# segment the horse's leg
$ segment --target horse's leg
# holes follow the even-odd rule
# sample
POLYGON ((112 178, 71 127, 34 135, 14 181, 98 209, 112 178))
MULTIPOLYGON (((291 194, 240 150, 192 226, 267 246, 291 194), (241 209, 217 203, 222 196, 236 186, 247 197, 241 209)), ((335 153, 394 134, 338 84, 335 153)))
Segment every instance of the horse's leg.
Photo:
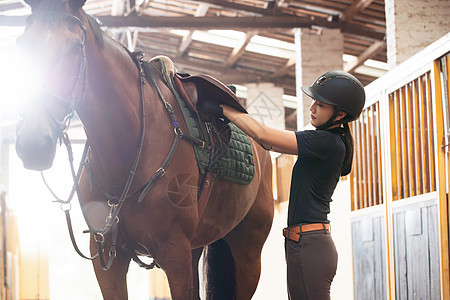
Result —
POLYGON ((192 258, 193 278, 193 299, 195 300, 199 300, 200 298, 200 292, 199 287, 200 289, 199 280, 199 271, 198 273, 199 260, 203 252, 203 247, 192 250, 192 258))
MULTIPOLYGON (((128 299, 127 291, 126 276, 128 269, 130 261, 130 257, 124 253, 118 250, 117 255, 112 264, 110 269, 106 271, 102 269, 99 258, 93 260, 94 269, 97 279, 99 285, 104 299, 107 300, 124 300, 128 299)), ((97 244, 91 236, 90 246, 92 255, 97 253, 97 244)), ((105 262, 109 260, 108 248, 104 250, 105 262)))
POLYGON ((235 264, 236 299, 243 300, 251 299, 256 289, 260 277, 261 269, 261 254, 262 248, 270 231, 273 218, 273 201, 270 189, 270 194, 268 194, 267 187, 261 187, 263 190, 258 193, 258 197, 251 209, 242 222, 227 235, 224 239, 227 243, 233 256, 235 264))
POLYGON ((167 239, 164 243, 160 245, 158 253, 155 257, 158 264, 165 272, 168 280, 172 300, 189 300, 193 299, 193 282, 192 259, 190 244, 190 241, 185 236, 179 235, 173 235, 167 239))

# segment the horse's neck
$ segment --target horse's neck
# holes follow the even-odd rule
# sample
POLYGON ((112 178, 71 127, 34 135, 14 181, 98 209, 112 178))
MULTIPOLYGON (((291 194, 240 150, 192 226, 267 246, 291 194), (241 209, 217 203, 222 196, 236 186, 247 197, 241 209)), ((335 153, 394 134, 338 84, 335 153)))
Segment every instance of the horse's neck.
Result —
POLYGON ((86 98, 80 109, 80 117, 84 125, 93 153, 99 157, 104 165, 115 164, 119 161, 130 161, 131 157, 135 155, 134 151, 126 151, 130 148, 135 149, 139 138, 140 128, 140 107, 139 74, 138 69, 125 49, 110 38, 105 36, 104 41, 104 47, 100 47, 93 39, 88 37, 86 44, 87 68, 87 89, 86 98), (105 156, 106 152, 110 155, 105 156))

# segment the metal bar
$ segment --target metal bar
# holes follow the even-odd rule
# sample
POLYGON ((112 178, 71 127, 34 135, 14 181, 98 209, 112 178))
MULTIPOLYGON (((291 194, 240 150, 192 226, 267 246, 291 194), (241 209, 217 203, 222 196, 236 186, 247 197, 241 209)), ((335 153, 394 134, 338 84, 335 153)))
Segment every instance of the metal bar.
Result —
POLYGON ((395 175, 397 180, 397 193, 395 198, 394 196, 394 200, 398 200, 403 198, 403 193, 404 195, 403 189, 402 178, 401 173, 402 175, 402 161, 401 157, 402 147, 401 136, 402 138, 401 125, 400 93, 398 90, 393 93, 394 100, 395 112, 395 138, 394 142, 395 148, 394 157, 392 157, 392 160, 395 165, 396 169, 395 175))
POLYGON ((374 108, 372 104, 368 109, 368 112, 367 123, 369 127, 369 131, 368 129, 369 134, 368 139, 369 137, 369 143, 370 161, 369 178, 370 202, 370 206, 372 206, 376 205, 375 186, 376 175, 376 171, 375 164, 376 166, 375 155, 375 142, 374 140, 375 138, 373 126, 373 117, 374 115, 373 110, 374 108))
POLYGON ((416 190, 416 170, 415 166, 416 158, 415 142, 414 135, 414 112, 413 99, 412 84, 410 81, 405 87, 405 98, 407 109, 407 128, 406 126, 408 141, 408 167, 409 193, 410 197, 417 195, 416 190))
POLYGON ((375 119, 376 123, 376 138, 377 144, 376 148, 377 166, 376 165, 377 171, 377 204, 381 204, 384 202, 383 199, 383 183, 382 169, 381 148, 381 141, 380 114, 380 104, 381 103, 377 102, 375 108, 376 115, 375 119))
POLYGON ((358 209, 364 208, 363 203, 363 184, 362 180, 363 172, 363 164, 361 140, 361 125, 362 123, 361 118, 357 120, 356 124, 357 134, 356 132, 357 138, 357 153, 358 161, 357 165, 358 165, 357 179, 358 203, 358 209))
POLYGON ((436 178, 435 171, 436 167, 435 166, 436 161, 435 154, 434 135, 433 116, 432 103, 431 80, 429 71, 426 75, 427 91, 427 95, 428 127, 428 137, 429 141, 428 141, 430 149, 430 165, 429 163, 430 171, 430 185, 431 183, 430 190, 432 191, 436 191, 436 178))
POLYGON ((412 96, 412 100, 414 108, 414 131, 415 149, 416 155, 415 160, 416 178, 415 176, 416 190, 416 194, 423 194, 423 186, 422 182, 423 172, 422 163, 423 157, 422 146, 423 142, 421 138, 421 132, 420 113, 419 92, 419 88, 418 79, 415 79, 412 83, 412 89, 413 87, 412 96))
POLYGON ((370 168, 371 162, 370 157, 371 159, 370 152, 371 148, 370 141, 370 127, 369 129, 370 123, 370 106, 364 110, 362 115, 364 122, 364 140, 365 152, 364 150, 365 160, 364 159, 365 167, 365 207, 369 207, 372 206, 371 187, 371 172, 370 168))
MULTIPOLYGON (((357 159, 358 153, 356 150, 354 153, 355 156, 353 161, 352 170, 353 170, 350 174, 349 179, 350 177, 350 183, 351 211, 353 211, 357 210, 357 206, 356 203, 357 197, 355 193, 356 193, 357 189, 356 185, 357 175, 358 164, 357 159)), ((352 136, 355 136, 357 122, 353 122, 351 123, 350 124, 350 131, 351 129, 352 136)))
POLYGON ((426 96, 426 86, 424 80, 426 79, 422 76, 419 80, 419 85, 420 89, 419 92, 420 112, 421 130, 422 152, 422 167, 423 173, 422 177, 423 193, 427 193, 430 192, 429 171, 429 155, 428 132, 428 120, 427 122, 428 117, 427 113, 426 96))
POLYGON ((401 133, 401 157, 402 165, 401 172, 402 176, 401 176, 403 191, 402 199, 410 197, 410 192, 408 176, 409 170, 409 155, 408 146, 407 123, 407 109, 405 93, 405 85, 399 89, 400 100, 401 124, 399 129, 401 133))
POLYGON ((362 150, 361 152, 363 156, 363 198, 364 208, 368 207, 368 171, 367 142, 367 136, 366 123, 365 121, 367 113, 367 109, 362 112, 362 127, 361 138, 362 142, 361 144, 362 150))

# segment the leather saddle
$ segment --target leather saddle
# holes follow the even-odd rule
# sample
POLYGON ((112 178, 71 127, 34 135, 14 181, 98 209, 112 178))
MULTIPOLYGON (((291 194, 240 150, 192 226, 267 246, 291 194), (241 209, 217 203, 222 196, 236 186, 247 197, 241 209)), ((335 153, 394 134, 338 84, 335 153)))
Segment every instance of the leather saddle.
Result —
POLYGON ((208 75, 203 74, 197 75, 193 75, 178 73, 176 73, 173 79, 176 86, 184 99, 189 99, 191 102, 192 108, 201 106, 198 105, 203 101, 211 101, 220 104, 226 104, 242 112, 247 113, 244 107, 239 102, 239 100, 235 94, 231 89, 231 87, 225 85, 216 79, 208 75))
MULTIPOLYGON (((206 74, 193 75, 181 73, 177 73, 174 65, 171 59, 165 56, 156 56, 149 61, 154 62, 158 61, 163 65, 160 65, 162 69, 166 70, 167 74, 172 80, 181 97, 183 98, 193 111, 198 111, 199 104, 205 101, 212 101, 221 104, 226 104, 242 112, 248 113, 240 103, 238 98, 232 90, 233 86, 227 86, 218 80, 206 74)), ((207 118, 209 116, 201 116, 207 118)))

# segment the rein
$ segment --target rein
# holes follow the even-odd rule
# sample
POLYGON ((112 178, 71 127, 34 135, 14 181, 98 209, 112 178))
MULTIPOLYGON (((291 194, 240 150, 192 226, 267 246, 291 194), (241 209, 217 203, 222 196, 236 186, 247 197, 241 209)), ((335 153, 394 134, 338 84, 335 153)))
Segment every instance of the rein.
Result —
MULTIPOLYGON (((74 184, 67 200, 62 200, 55 194, 47 183, 42 172, 41 173, 44 182, 51 193, 56 200, 54 202, 60 203, 61 209, 65 214, 69 233, 75 251, 83 258, 90 260, 99 258, 101 266, 103 270, 109 270, 117 254, 116 250, 119 225, 119 214, 123 204, 126 200, 135 196, 139 195, 137 202, 141 203, 155 183, 165 175, 165 170, 169 164, 177 148, 180 139, 184 139, 191 143, 199 143, 183 133, 180 127, 174 111, 170 103, 165 100, 155 80, 152 76, 147 76, 150 82, 156 91, 166 110, 171 120, 175 135, 170 148, 161 166, 147 182, 132 193, 129 193, 137 168, 142 151, 145 134, 145 110, 144 95, 145 75, 143 70, 141 58, 133 59, 137 66, 139 71, 140 91, 141 104, 142 108, 141 115, 141 131, 139 141, 139 147, 132 167, 129 172, 125 187, 119 197, 111 195, 103 189, 91 170, 88 156, 90 147, 86 141, 80 164, 76 173, 73 164, 73 153, 70 141, 67 132, 71 120, 76 110, 84 99, 87 82, 86 55, 84 46, 86 33, 86 29, 80 19, 74 16, 67 15, 68 18, 78 23, 83 31, 83 42, 82 59, 74 89, 70 97, 69 113, 65 118, 63 124, 59 123, 50 115, 56 125, 56 129, 60 129, 59 137, 64 143, 67 149, 72 177, 74 184), (103 195, 107 198, 107 202, 110 207, 110 211, 107 217, 105 226, 101 229, 95 229, 90 223, 80 191, 79 182, 82 170, 86 167, 91 176, 91 178, 103 195), (83 216, 88 227, 83 233, 91 233, 97 245, 97 253, 91 257, 84 255, 80 250, 74 236, 72 223, 70 215, 71 202, 76 191, 83 216), (104 258, 105 240, 105 236, 111 232, 111 244, 107 263, 104 258), (76 95, 80 81, 83 88, 83 93, 77 106, 75 102, 76 95), (84 75, 84 79, 82 82, 82 75, 84 75)), ((151 269, 158 265, 154 261, 149 264, 144 263, 138 256, 134 250, 126 248, 133 260, 142 268, 151 269)), ((63 98, 55 95, 50 95, 55 98, 66 103, 63 98)))

